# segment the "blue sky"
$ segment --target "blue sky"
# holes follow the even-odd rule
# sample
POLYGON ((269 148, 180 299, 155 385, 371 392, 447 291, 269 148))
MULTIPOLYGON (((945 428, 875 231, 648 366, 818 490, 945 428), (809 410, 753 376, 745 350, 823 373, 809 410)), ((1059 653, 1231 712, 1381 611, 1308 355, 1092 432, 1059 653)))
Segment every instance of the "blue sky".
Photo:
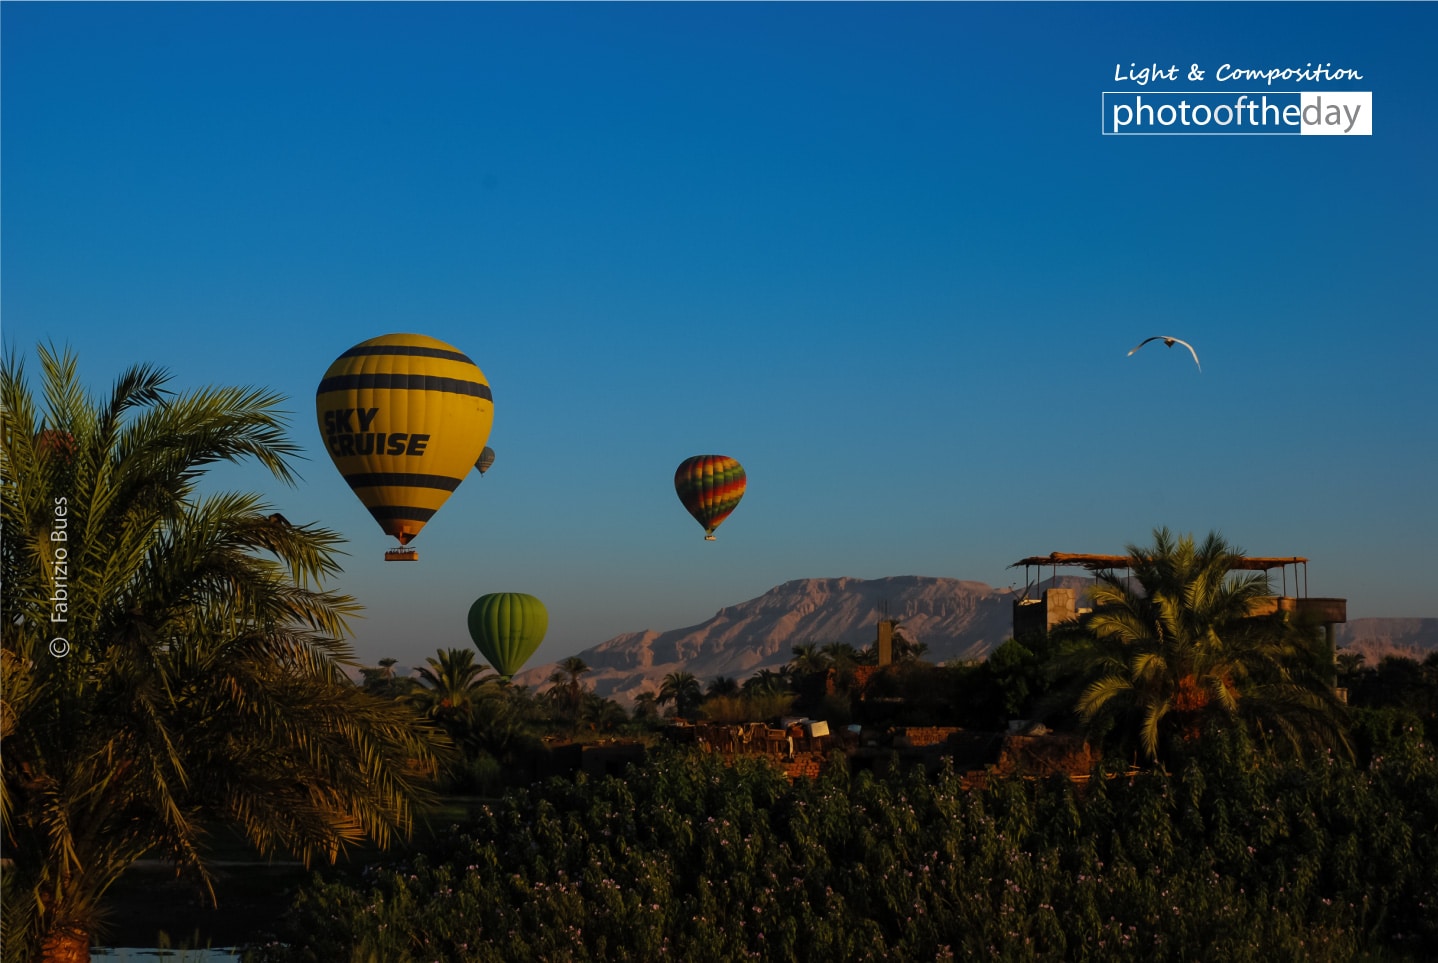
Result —
POLYGON ((216 484, 261 488, 287 517, 335 527, 350 539, 342 586, 367 606, 354 637, 361 658, 413 661, 468 642, 464 618, 472 598, 490 591, 528 591, 547 602, 552 629, 531 665, 558 659, 626 631, 685 627, 791 578, 917 574, 969 578, 1004 587, 1024 577, 1010 562, 1051 551, 1118 552, 1162 526, 1201 535, 1215 529, 1251 554, 1308 556, 1308 594, 1348 597, 1350 616, 1438 616, 1428 558, 1438 537, 1434 286, 1438 204, 1434 4, 244 4, 4 3, 0 8, 0 307, 5 347, 31 354, 41 340, 72 346, 97 390, 133 361, 170 368, 176 386, 263 384, 289 397, 293 431, 311 453, 295 490, 248 469, 223 472, 216 484), (431 334, 469 353, 495 392, 494 469, 468 478, 417 540, 419 565, 384 564, 385 537, 327 461, 314 420, 314 388, 333 358, 357 341, 399 330, 431 334), (1102 136, 1101 91, 1198 91, 1372 91, 1373 136, 1102 136), (673 467, 699 452, 734 455, 750 474, 747 497, 709 544, 672 492, 673 467), (1324 63, 1360 72, 1361 82, 1215 82, 1223 63, 1257 70, 1324 63), (1137 86, 1115 68, 1178 64, 1182 80, 1137 86), (1197 346, 1202 373, 1181 348, 1125 352, 1152 334, 1176 334, 1197 346))

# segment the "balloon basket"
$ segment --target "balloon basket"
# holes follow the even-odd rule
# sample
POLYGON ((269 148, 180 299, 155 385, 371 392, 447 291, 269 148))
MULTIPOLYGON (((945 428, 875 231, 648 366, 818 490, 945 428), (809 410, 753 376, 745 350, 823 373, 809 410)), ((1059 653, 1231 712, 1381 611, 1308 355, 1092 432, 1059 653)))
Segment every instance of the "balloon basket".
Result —
POLYGON ((385 561, 418 561, 418 556, 417 550, 413 548, 394 548, 386 550, 385 555, 385 561))
POLYGON ((704 535, 704 539, 708 541, 712 541, 716 540, 716 536, 712 534, 704 535))

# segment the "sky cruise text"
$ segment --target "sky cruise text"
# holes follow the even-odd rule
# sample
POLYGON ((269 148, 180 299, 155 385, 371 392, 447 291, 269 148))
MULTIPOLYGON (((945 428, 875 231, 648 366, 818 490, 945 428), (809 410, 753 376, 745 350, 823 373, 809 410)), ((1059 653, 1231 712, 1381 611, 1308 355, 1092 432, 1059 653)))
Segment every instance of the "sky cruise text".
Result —
POLYGON ((332 454, 341 456, 379 454, 420 456, 424 454, 430 438, 429 433, 375 432, 369 430, 380 411, 378 407, 334 409, 323 412, 323 423, 327 446, 332 454))

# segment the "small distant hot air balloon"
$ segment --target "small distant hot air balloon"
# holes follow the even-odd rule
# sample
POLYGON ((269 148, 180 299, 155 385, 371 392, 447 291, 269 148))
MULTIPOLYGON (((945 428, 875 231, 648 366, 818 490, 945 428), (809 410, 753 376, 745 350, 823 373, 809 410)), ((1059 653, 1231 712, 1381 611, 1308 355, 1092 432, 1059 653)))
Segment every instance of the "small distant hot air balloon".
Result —
POLYGON ((468 614, 468 628, 476 647, 494 669, 505 679, 512 677, 533 654, 543 640, 548 624, 547 610, 538 598, 525 593, 491 593, 480 597, 472 605, 468 614))
POLYGON ((697 455, 684 460, 677 468, 674 481, 676 492, 684 507, 705 528, 705 540, 714 540, 714 530, 725 520, 738 504, 746 489, 746 473, 738 461, 731 457, 720 455, 697 455))
POLYGON ((44 429, 35 434, 34 441, 37 454, 53 456, 57 458, 67 464, 73 459, 76 446, 74 436, 69 432, 53 429, 44 429))
MULTIPOLYGON (((316 410, 320 430, 335 466, 384 531, 406 546, 435 514, 475 464, 485 446, 493 421, 492 393, 484 375, 469 357, 442 341, 420 334, 390 334, 364 341, 344 352, 327 370, 316 392, 316 410)), ((386 558, 412 560, 417 556, 412 548, 388 551, 386 558)))
POLYGON ((495 452, 491 447, 485 446, 475 464, 475 465, 482 477, 492 465, 495 459, 495 452))

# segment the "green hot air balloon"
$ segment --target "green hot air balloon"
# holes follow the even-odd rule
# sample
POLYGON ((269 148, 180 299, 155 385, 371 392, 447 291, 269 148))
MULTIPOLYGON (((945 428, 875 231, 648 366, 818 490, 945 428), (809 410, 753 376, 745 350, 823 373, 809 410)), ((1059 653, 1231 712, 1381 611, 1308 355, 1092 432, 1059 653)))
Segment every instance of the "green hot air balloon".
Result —
POLYGON ((505 679, 512 677, 537 649, 546 634, 548 623, 547 611, 539 598, 523 593, 491 593, 480 597, 472 605, 468 614, 468 628, 474 643, 491 666, 505 679))

